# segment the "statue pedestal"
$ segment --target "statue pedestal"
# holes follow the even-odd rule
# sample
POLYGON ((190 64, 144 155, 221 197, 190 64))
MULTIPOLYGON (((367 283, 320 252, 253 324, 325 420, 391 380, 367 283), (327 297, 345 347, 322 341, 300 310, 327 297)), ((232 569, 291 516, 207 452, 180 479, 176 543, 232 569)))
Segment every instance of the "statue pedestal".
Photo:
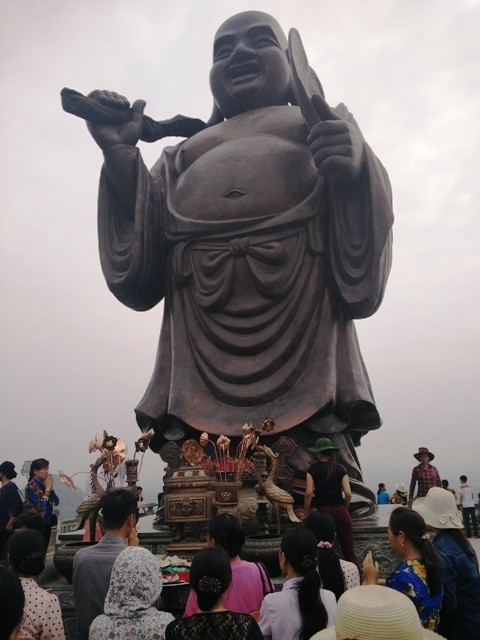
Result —
POLYGON ((368 551, 372 552, 374 560, 378 561, 380 569, 380 577, 384 578, 388 575, 400 564, 400 560, 394 553, 390 545, 388 538, 388 525, 390 514, 398 505, 379 505, 377 511, 372 515, 367 518, 358 520, 353 519, 354 537, 354 545, 356 556, 360 566, 368 551))

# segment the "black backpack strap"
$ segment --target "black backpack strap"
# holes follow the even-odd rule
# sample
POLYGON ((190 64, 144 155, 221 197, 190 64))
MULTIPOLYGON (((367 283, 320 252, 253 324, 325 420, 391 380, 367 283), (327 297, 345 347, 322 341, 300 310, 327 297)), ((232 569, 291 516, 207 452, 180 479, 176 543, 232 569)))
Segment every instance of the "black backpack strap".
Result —
POLYGON ((260 562, 255 562, 256 565, 259 571, 262 583, 262 588, 264 596, 274 591, 273 585, 268 575, 266 568, 264 564, 260 562))

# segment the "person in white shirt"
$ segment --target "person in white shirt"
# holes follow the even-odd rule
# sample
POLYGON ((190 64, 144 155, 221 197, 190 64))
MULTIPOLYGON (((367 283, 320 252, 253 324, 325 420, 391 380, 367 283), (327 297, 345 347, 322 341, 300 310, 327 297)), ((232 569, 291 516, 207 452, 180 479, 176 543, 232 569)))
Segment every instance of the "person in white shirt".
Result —
POLYGON ((317 570, 317 544, 314 534, 303 526, 285 530, 282 538, 279 559, 280 567, 286 578, 282 591, 266 595, 260 610, 259 625, 265 640, 307 640, 315 633, 335 624, 337 604, 334 592, 320 588, 320 577, 317 570))
POLYGON ((473 528, 475 538, 479 538, 478 524, 475 511, 475 505, 473 488, 467 483, 467 476, 463 475, 460 478, 461 485, 460 486, 460 504, 462 511, 463 521, 466 531, 467 538, 471 538, 471 528, 473 528))

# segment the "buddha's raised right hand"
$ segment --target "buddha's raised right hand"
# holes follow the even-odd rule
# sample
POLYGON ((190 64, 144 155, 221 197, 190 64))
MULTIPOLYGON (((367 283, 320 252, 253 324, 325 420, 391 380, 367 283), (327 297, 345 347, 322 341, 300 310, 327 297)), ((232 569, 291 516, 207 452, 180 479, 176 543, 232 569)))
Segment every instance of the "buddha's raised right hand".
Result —
MULTIPOLYGON (((118 145, 136 146, 142 132, 143 122, 143 112, 146 104, 144 100, 136 100, 132 105, 132 110, 131 119, 127 122, 123 124, 117 125, 95 124, 91 122, 87 122, 87 127, 90 133, 102 151, 106 151, 118 145)), ((91 99, 94 99, 106 106, 126 110, 130 109, 130 103, 125 97, 115 92, 104 90, 94 90, 87 96, 91 99)))

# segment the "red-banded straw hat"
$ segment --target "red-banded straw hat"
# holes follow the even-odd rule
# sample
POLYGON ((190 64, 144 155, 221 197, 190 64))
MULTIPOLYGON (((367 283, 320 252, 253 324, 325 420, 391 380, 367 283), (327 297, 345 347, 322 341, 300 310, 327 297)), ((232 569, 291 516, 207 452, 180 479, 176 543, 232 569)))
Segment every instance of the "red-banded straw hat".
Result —
POLYGON ((429 461, 431 461, 436 457, 433 453, 429 451, 427 447, 419 447, 418 452, 413 454, 415 458, 419 461, 420 461, 420 456, 423 454, 427 454, 429 458, 429 461))

